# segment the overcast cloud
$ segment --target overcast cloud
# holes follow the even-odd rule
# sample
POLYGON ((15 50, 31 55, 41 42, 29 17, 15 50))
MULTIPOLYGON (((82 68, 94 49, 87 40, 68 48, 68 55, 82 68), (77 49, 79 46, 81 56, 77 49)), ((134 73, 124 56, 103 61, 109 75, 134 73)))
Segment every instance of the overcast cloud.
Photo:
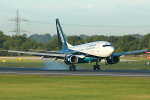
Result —
POLYGON ((116 35, 135 34, 137 33, 145 35, 145 34, 150 33, 150 0, 44 0, 40 1, 34 0, 3 0, 0 4, 1 7, 0 12, 0 30, 5 31, 3 32, 8 35, 12 35, 16 34, 8 31, 15 29, 15 23, 13 22, 9 22, 8 20, 16 17, 16 12, 18 8, 20 16, 20 17, 29 20, 29 23, 21 22, 21 29, 26 30, 28 31, 28 35, 34 34, 36 33, 41 34, 50 33, 54 35, 56 34, 55 21, 56 18, 60 18, 59 19, 62 24, 63 29, 65 34, 68 35, 81 35, 79 34, 93 35, 97 34, 98 35, 116 35), (97 25, 97 27, 92 26, 91 27, 85 26, 84 27, 78 26, 68 26, 63 24, 68 24, 89 25, 97 25), (109 27, 111 26, 142 26, 140 27, 109 27), (33 23, 33 21, 39 22, 43 22, 54 23, 52 26, 52 24, 42 23, 33 23), (107 27, 98 27, 99 26, 109 26, 107 27))

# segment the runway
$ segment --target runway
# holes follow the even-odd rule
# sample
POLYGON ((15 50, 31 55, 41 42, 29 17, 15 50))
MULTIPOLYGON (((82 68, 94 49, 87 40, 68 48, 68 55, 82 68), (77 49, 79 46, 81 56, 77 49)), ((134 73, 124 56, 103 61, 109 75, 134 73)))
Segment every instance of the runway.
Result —
POLYGON ((126 70, 110 69, 102 69, 98 71, 95 71, 91 69, 77 69, 76 71, 62 70, 53 70, 42 68, 20 67, 0 67, 0 74, 24 74, 39 75, 50 75, 65 76, 113 76, 128 77, 150 77, 150 70, 126 70))

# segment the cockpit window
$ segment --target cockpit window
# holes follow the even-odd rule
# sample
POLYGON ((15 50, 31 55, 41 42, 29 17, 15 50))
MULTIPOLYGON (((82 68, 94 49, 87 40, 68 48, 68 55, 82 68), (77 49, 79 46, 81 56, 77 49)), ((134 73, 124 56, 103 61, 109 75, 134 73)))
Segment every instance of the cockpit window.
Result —
POLYGON ((103 47, 112 46, 112 44, 108 44, 110 45, 107 44, 105 45, 103 45, 103 47))

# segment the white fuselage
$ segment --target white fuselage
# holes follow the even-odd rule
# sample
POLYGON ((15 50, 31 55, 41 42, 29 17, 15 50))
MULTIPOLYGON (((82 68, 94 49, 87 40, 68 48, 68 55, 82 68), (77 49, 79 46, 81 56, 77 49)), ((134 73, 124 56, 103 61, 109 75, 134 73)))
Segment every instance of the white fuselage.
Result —
MULTIPOLYGON (((106 41, 96 41, 98 42, 94 42, 78 45, 67 48, 70 50, 73 50, 73 52, 80 52, 91 55, 99 57, 108 57, 112 55, 114 51, 114 48, 111 43, 110 43, 106 41)), ((65 54, 69 54, 72 52, 68 52, 65 54)))

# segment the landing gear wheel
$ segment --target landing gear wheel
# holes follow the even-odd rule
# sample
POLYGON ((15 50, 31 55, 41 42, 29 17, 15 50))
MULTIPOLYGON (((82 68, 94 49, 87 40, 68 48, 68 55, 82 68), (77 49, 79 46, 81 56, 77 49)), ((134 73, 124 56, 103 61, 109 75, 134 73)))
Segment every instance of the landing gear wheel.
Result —
POLYGON ((76 70, 76 66, 74 64, 73 66, 73 70, 75 71, 76 70))
POLYGON ((93 70, 96 70, 96 65, 94 65, 93 68, 93 70))
POLYGON ((98 65, 98 61, 96 61, 96 65, 93 66, 93 70, 97 70, 95 69, 100 70, 100 65, 98 65))
POLYGON ((70 64, 69 68, 70 72, 72 70, 72 66, 70 64))
POLYGON ((69 69, 70 71, 73 70, 75 71, 76 70, 76 66, 74 65, 69 65, 69 69))
POLYGON ((100 65, 97 65, 97 70, 100 70, 100 65))

